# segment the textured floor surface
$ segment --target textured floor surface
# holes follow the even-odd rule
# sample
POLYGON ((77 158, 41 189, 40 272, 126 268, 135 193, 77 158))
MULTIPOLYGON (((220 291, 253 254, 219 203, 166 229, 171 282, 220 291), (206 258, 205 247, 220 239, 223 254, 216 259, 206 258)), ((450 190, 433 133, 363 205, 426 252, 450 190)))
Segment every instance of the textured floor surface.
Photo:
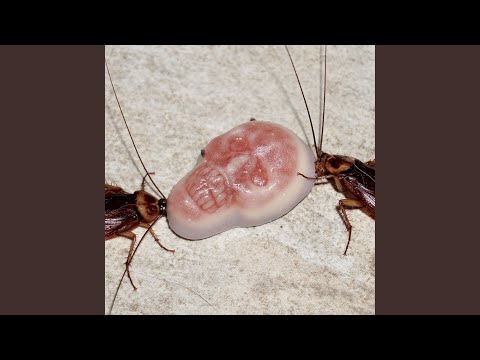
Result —
MULTIPOLYGON (((354 229, 348 256, 342 255, 347 239, 346 228, 336 208, 339 199, 344 197, 329 184, 315 187, 303 202, 282 218, 258 227, 231 230, 205 240, 195 241, 183 240, 171 232, 164 218, 153 227, 163 243, 176 250, 175 254, 164 251, 148 235, 133 260, 131 274, 139 290, 134 291, 127 280, 123 281, 112 309, 113 297, 122 275, 130 241, 122 238, 105 241, 105 312, 115 314, 373 314, 375 307, 375 221, 359 210, 351 210, 347 212, 354 229)), ((307 142, 313 144, 308 119, 295 77, 284 48, 280 46, 106 46, 106 55, 123 109, 140 152, 148 169, 155 172, 154 180, 167 196, 170 190, 194 165, 201 149, 213 138, 252 118, 274 121, 290 129, 307 142)), ((371 46, 330 46, 328 50, 327 101, 323 151, 352 156, 365 161, 375 158, 375 48, 371 46)), ((139 189, 143 172, 126 131, 107 76, 105 76, 105 181, 116 184, 131 192, 139 189)), ((319 46, 291 46, 291 50, 317 129, 319 109, 319 46)), ((144 230, 138 229, 134 231, 139 239, 144 230)))

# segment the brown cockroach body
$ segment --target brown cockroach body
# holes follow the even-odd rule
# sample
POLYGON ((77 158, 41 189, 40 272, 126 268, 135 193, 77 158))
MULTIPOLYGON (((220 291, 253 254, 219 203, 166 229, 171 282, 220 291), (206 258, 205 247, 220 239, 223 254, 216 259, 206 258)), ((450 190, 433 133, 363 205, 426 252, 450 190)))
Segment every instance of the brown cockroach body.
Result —
POLYGON ((131 240, 131 244, 125 265, 126 267, 124 274, 127 273, 132 286, 136 290, 130 275, 129 267, 136 250, 135 246, 136 240, 136 235, 131 231, 138 227, 142 227, 147 229, 139 243, 143 240, 144 236, 149 232, 160 246, 167 251, 174 252, 174 250, 169 249, 162 245, 151 227, 162 217, 166 215, 166 210, 167 202, 166 198, 161 191, 156 185, 150 175, 145 166, 138 151, 129 128, 114 87, 106 59, 105 57, 105 63, 110 80, 121 114, 134 147, 142 165, 146 172, 141 185, 141 190, 136 191, 132 194, 127 192, 120 187, 111 185, 105 183, 105 241, 118 237, 124 237, 131 240), (147 175, 162 197, 159 199, 144 190, 147 175))
POLYGON ((316 170, 317 178, 332 177, 338 191, 343 192, 348 192, 358 200, 350 199, 341 200, 340 205, 351 207, 367 208, 372 215, 375 216, 375 160, 364 163, 357 159, 351 157, 338 155, 331 155, 323 152, 321 156, 316 163, 316 170))
POLYGON ((341 212, 349 233, 348 240, 344 253, 345 256, 351 239, 352 226, 345 210, 347 208, 357 208, 362 209, 375 219, 375 160, 369 161, 365 163, 352 157, 322 153, 315 163, 317 179, 328 178, 332 179, 337 190, 345 194, 348 198, 339 200, 339 208, 341 212))
POLYGON ((105 240, 109 240, 120 236, 130 239, 132 243, 127 258, 127 265, 130 261, 136 240, 136 235, 131 231, 139 227, 147 228, 154 237, 157 242, 164 248, 157 238, 152 229, 149 229, 151 224, 159 218, 166 215, 166 201, 164 198, 158 199, 144 190, 145 176, 142 182, 141 190, 136 191, 132 194, 128 193, 121 188, 113 185, 105 184, 105 240))
POLYGON ((348 232, 348 241, 344 253, 346 255, 351 238, 352 228, 345 209, 348 208, 355 208, 362 209, 373 218, 375 218, 375 160, 364 162, 352 157, 340 155, 331 155, 326 153, 321 150, 325 112, 326 78, 326 45, 325 49, 324 73, 323 96, 323 109, 320 124, 320 146, 317 147, 316 139, 312 121, 306 100, 294 63, 287 46, 285 46, 293 68, 306 106, 314 141, 317 158, 315 164, 316 178, 309 178, 302 174, 297 174, 311 180, 328 179, 333 181, 334 185, 338 191, 344 194, 347 198, 339 200, 338 206, 347 228, 348 232))
POLYGON ((135 236, 131 231, 140 226, 148 228, 150 223, 159 217, 164 216, 166 212, 166 203, 165 199, 158 199, 143 190, 143 182, 142 185, 142 190, 136 191, 132 194, 126 192, 121 188, 116 186, 105 184, 105 241, 116 237, 121 236, 134 240, 135 236))

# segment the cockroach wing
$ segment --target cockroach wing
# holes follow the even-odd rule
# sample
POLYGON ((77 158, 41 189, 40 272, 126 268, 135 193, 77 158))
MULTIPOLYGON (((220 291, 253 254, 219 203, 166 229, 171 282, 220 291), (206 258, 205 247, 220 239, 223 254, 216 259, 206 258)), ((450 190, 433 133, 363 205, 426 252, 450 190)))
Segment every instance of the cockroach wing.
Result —
POLYGON ((356 192, 357 197, 359 197, 362 201, 369 208, 375 213, 375 190, 370 189, 361 184, 359 184, 357 189, 356 192))
POLYGON ((105 240, 118 236, 120 233, 132 230, 138 226, 141 221, 139 216, 135 208, 131 206, 123 206, 121 208, 105 212, 105 240))
POLYGON ((121 188, 113 185, 105 184, 105 199, 106 199, 112 196, 120 194, 127 194, 127 192, 126 192, 121 188))
POLYGON ((369 164, 362 163, 360 160, 355 159, 353 166, 346 172, 342 173, 341 177, 343 185, 364 204, 375 214, 375 168, 369 164))

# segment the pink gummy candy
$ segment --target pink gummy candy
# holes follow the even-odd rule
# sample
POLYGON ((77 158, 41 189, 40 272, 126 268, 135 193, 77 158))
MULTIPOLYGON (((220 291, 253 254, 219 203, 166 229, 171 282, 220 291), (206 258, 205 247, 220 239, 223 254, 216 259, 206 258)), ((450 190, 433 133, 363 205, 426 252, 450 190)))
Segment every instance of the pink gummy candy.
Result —
POLYGON ((184 238, 194 240, 206 238, 233 228, 255 226, 267 223, 284 215, 294 208, 313 188, 314 182, 297 175, 298 172, 310 177, 315 177, 315 156, 305 142, 288 129, 272 122, 262 121, 252 121, 236 127, 226 133, 215 138, 205 147, 204 156, 194 168, 174 186, 167 200, 167 218, 171 229, 178 235, 184 238))

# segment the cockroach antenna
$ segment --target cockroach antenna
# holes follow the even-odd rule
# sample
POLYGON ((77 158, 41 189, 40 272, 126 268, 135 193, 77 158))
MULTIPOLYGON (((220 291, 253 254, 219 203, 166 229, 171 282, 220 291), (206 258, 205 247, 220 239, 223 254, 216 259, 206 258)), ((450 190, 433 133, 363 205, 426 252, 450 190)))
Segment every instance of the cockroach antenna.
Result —
MULTIPOLYGON (((324 126, 325 113, 326 95, 326 86, 327 64, 327 45, 325 45, 324 50, 324 55, 323 88, 323 100, 321 103, 321 117, 319 121, 319 145, 318 152, 321 156, 322 152, 323 132, 324 126)), ((320 62, 322 57, 322 56, 321 52, 322 48, 320 48, 320 62)), ((322 83, 321 78, 320 78, 320 87, 322 83)), ((320 77, 321 77, 322 72, 321 70, 320 73, 320 77)), ((319 93, 322 94, 322 91, 319 93)))
POLYGON ((300 88, 303 99, 305 104, 309 119, 313 135, 314 143, 318 159, 319 157, 320 159, 319 147, 318 149, 317 144, 311 116, 309 110, 308 106, 299 77, 296 70, 293 60, 291 56, 287 45, 284 45, 288 55, 294 71, 297 79, 297 82, 300 88))
POLYGON ((105 63, 107 70, 108 75, 112 86, 115 97, 121 113, 123 119, 130 137, 133 144, 135 150, 144 169, 150 180, 155 187, 156 189, 161 195, 165 200, 166 198, 162 192, 157 186, 151 177, 143 162, 135 143, 127 122, 125 117, 119 100, 116 91, 108 65, 106 57, 105 58, 105 63))

